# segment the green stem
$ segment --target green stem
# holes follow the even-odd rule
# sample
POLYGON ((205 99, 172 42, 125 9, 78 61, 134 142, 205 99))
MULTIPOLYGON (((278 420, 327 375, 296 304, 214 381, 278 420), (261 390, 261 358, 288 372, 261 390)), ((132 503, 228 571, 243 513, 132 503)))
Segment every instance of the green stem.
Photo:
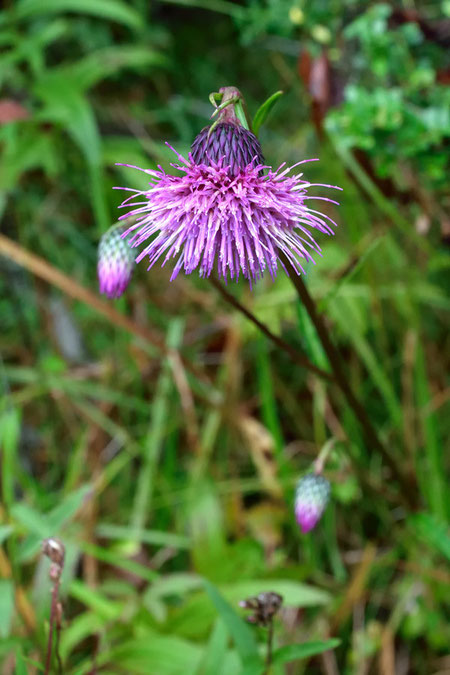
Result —
POLYGON ((413 508, 416 504, 416 494, 415 487, 400 468, 397 463, 379 439, 363 405, 359 401, 353 392, 346 374, 341 364, 340 354, 332 342, 322 317, 316 310, 315 304, 302 279, 292 267, 286 257, 282 256, 283 262, 290 275, 291 280, 315 328, 320 341, 327 356, 335 377, 336 382, 360 424, 369 447, 380 455, 400 485, 405 501, 413 508))
POLYGON ((248 319, 270 340, 278 347, 289 354, 292 360, 303 368, 310 370, 319 376, 329 381, 333 381, 332 375, 314 365, 305 357, 289 344, 285 342, 282 338, 271 332, 269 328, 258 319, 231 294, 227 291, 221 283, 213 277, 209 277, 209 281, 219 292, 227 302, 240 312, 248 319))

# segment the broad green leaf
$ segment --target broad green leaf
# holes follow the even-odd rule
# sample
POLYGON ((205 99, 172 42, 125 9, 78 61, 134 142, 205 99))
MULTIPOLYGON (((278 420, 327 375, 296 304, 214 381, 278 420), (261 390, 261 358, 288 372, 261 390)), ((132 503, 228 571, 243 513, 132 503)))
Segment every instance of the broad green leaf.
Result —
POLYGON ((262 125, 265 121, 270 112, 277 101, 283 94, 282 90, 276 92, 272 95, 260 106, 255 115, 253 120, 252 127, 254 134, 257 135, 262 125))
POLYGON ((340 639, 330 639, 323 641, 313 641, 301 644, 296 644, 282 647, 274 651, 273 658, 273 664, 282 664, 297 660, 311 657, 337 647, 340 643, 340 639))
POLYGON ((112 21, 123 24, 134 30, 138 30, 142 29, 144 24, 143 19, 139 13, 127 3, 116 0, 96 0, 93 2, 90 0, 20 0, 16 3, 15 12, 15 16, 20 19, 24 19, 41 16, 48 14, 57 14, 67 12, 73 12, 79 14, 85 14, 112 21))
POLYGON ((98 661, 99 667, 104 663, 112 663, 123 672, 133 673, 137 675, 194 675, 198 668, 202 654, 202 648, 194 644, 176 637, 163 635, 149 630, 146 634, 142 635, 138 638, 122 641, 119 646, 100 654, 98 661))
POLYGON ((78 146, 91 166, 100 166, 100 138, 94 114, 91 106, 83 94, 75 75, 69 78, 67 73, 55 69, 52 71, 48 71, 40 78, 36 82, 33 89, 35 95, 43 101, 45 106, 38 116, 40 120, 60 124, 78 146))

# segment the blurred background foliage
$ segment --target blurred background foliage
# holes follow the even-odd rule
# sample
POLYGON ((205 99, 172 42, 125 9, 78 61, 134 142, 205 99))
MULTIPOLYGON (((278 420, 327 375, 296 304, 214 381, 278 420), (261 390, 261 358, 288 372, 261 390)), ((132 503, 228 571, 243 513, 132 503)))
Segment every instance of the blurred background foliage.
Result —
MULTIPOLYGON (((448 593, 450 551, 448 473, 448 297, 450 82, 450 5, 448 0, 422 3, 278 0, 165 0, 17 0, 4 3, 0 16, 0 287, 2 502, 0 508, 0 655, 4 673, 43 673, 50 600, 47 561, 39 555, 41 539, 58 535, 67 548, 62 588, 64 615, 60 651, 65 673, 225 674, 263 672, 254 659, 264 643, 264 629, 247 628, 237 601, 266 589, 282 593, 285 602, 275 624, 277 649, 289 644, 340 638, 340 646, 323 654, 280 651, 272 673, 449 673, 448 593), (400 487, 364 438, 350 409, 325 381, 292 363, 196 275, 169 283, 170 271, 139 267, 124 299, 99 305, 96 293, 96 247, 100 236, 116 219, 122 196, 113 186, 145 187, 145 175, 115 163, 168 168, 173 157, 165 141, 185 153, 211 113, 207 95, 228 83, 241 88, 251 113, 276 89, 285 91, 259 135, 269 164, 321 157, 306 170, 308 179, 344 187, 341 208, 325 207, 340 224, 335 239, 323 243, 324 256, 307 275, 308 286, 345 361, 346 374, 386 447, 407 474, 416 509, 406 507, 400 487), (295 484, 330 438, 334 447, 325 473, 333 485, 333 501, 315 532, 301 537, 291 508, 295 484), (21 266, 7 257, 5 235, 25 251, 21 266), (32 275, 26 251, 42 257, 44 271, 32 275), (72 279, 62 294, 54 269, 72 279), (125 331, 119 316, 130 317, 125 331)), ((266 278, 252 293, 242 281, 230 290, 265 323, 324 370, 330 367, 310 320, 288 279, 281 275, 274 284, 266 278)))

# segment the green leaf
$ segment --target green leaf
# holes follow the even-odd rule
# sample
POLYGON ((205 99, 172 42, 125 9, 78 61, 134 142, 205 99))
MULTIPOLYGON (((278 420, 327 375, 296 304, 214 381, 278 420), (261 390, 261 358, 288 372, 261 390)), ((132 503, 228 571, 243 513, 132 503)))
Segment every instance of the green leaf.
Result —
POLYGON ((151 631, 149 631, 138 638, 124 641, 118 646, 110 651, 105 650, 98 658, 99 667, 104 663, 111 663, 122 672, 133 673, 137 675, 148 675, 152 673, 160 675, 194 675, 198 669, 202 653, 201 647, 180 638, 164 635, 151 631))
POLYGON ((0 525, 0 546, 7 539, 13 530, 13 527, 9 525, 0 525))
POLYGON ((245 667, 260 666, 262 662, 258 652, 257 644, 252 631, 248 625, 234 610, 211 583, 205 580, 205 587, 208 594, 215 607, 225 624, 235 644, 237 650, 245 667))
POLYGON ((73 579, 70 585, 69 590, 70 595, 77 600, 88 607, 100 617, 106 621, 116 621, 123 611, 123 606, 120 602, 109 600, 101 591, 91 588, 81 581, 73 579))
POLYGON ((21 649, 18 648, 16 652, 15 668, 14 675, 27 675, 28 672, 27 663, 21 649))
POLYGON ((340 640, 335 638, 324 641, 313 641, 301 644, 289 645, 275 650, 273 656, 273 663, 277 665, 282 664, 301 659, 305 659, 335 648, 340 645, 340 640))
POLYGON ((279 98, 283 95, 283 91, 279 90, 269 97, 259 108, 256 113, 254 117, 252 126, 254 134, 257 135, 262 125, 265 121, 270 112, 279 98))
POLYGON ((92 194, 93 207, 97 222, 102 231, 106 229, 110 221, 103 188, 101 165, 101 139, 94 113, 91 105, 80 89, 76 76, 68 77, 67 72, 54 69, 40 78, 34 86, 34 94, 44 102, 45 107, 35 118, 60 125, 72 139, 82 152, 88 165, 89 173, 88 181, 92 194))
POLYGON ((445 522, 440 520, 435 516, 429 513, 420 513, 411 517, 409 521, 415 530, 417 535, 422 539, 425 540, 430 547, 435 549, 450 561, 450 538, 448 528, 445 522))
POLYGON ((216 675, 221 672, 221 671, 227 648, 228 636, 228 632, 222 620, 218 618, 215 623, 209 639, 204 659, 202 663, 202 675, 216 675))
POLYGON ((20 436, 20 429, 21 425, 19 412, 15 408, 11 408, 4 411, 0 416, 0 446, 2 449, 2 474, 1 483, 3 500, 7 508, 10 508, 14 501, 15 469, 20 436))
POLYGON ((144 27, 144 23, 143 19, 137 11, 124 2, 120 2, 117 0, 96 0, 93 2, 90 0, 20 0, 16 3, 15 12, 16 18, 23 19, 51 14, 67 12, 72 12, 89 15, 123 24, 134 30, 140 30, 144 27))
POLYGON ((115 45, 117 46, 99 49, 78 60, 74 63, 55 68, 49 73, 56 72, 75 80, 77 88, 84 91, 92 87, 99 82, 117 73, 123 69, 131 69, 140 71, 148 76, 148 71, 151 66, 167 66, 168 60, 166 56, 146 46, 124 45, 115 45))
POLYGON ((15 605, 14 598, 14 586, 12 580, 8 579, 0 579, 0 637, 5 638, 9 636, 11 625, 15 605))

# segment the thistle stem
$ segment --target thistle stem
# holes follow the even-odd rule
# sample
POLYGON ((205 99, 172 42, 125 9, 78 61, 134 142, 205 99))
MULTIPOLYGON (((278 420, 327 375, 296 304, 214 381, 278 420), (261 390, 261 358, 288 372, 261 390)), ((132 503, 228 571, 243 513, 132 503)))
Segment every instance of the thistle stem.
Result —
POLYGON ((272 663, 273 645, 273 636, 274 632, 273 625, 273 619, 271 619, 268 626, 267 643, 266 665, 266 669, 265 673, 268 675, 270 670, 270 667, 272 663))
POLYGON ((325 371, 317 367, 290 345, 277 335, 271 332, 269 328, 258 319, 230 293, 225 288, 218 280, 213 277, 209 277, 210 283, 217 289, 224 299, 248 319, 270 340, 279 348, 288 353, 292 360, 303 368, 310 370, 327 381, 333 381, 333 376, 325 371))
POLYGON ((282 256, 284 264, 289 273, 292 282, 302 303, 306 310, 315 328, 320 341, 327 356, 335 377, 336 382, 360 424, 369 447, 376 451, 390 469, 400 486, 405 500, 411 507, 415 507, 416 501, 414 487, 397 463, 379 439, 363 405, 358 400, 350 387, 349 380, 342 367, 340 354, 332 342, 322 317, 317 311, 313 300, 302 279, 291 266, 286 258, 282 256))
MULTIPOLYGON (((45 668, 45 675, 50 675, 51 660, 52 654, 53 634, 56 627, 58 631, 58 618, 57 620, 58 610, 59 580, 55 581, 52 589, 51 602, 50 617, 48 641, 45 668)), ((61 671, 59 655, 57 652, 58 666, 61 671)))

